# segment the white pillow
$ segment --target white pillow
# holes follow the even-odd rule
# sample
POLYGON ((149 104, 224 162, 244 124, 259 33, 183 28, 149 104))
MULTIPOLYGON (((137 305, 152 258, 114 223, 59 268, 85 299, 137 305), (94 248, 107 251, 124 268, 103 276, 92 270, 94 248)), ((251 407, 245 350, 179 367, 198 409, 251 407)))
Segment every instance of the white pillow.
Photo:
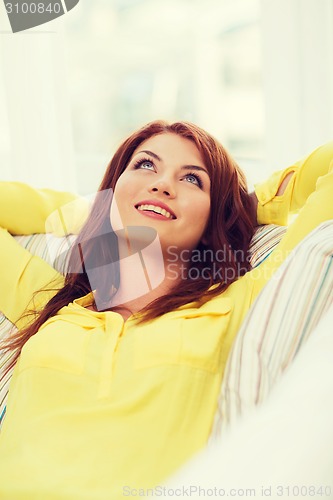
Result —
POLYGON ((234 423, 237 419, 265 399, 283 372, 290 364, 323 315, 333 302, 333 220, 322 224, 305 238, 294 250, 263 289, 247 315, 236 338, 229 356, 222 384, 217 411, 211 438, 216 439, 227 426, 234 423))

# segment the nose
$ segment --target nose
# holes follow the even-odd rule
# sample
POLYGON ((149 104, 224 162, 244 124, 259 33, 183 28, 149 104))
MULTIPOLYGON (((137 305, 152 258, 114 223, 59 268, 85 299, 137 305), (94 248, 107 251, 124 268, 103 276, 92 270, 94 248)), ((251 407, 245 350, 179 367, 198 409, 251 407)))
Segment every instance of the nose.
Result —
POLYGON ((171 182, 168 181, 164 179, 160 179, 160 180, 154 182, 149 188, 149 192, 154 193, 161 193, 165 195, 166 197, 170 198, 174 198, 176 195, 175 190, 171 183, 171 182))

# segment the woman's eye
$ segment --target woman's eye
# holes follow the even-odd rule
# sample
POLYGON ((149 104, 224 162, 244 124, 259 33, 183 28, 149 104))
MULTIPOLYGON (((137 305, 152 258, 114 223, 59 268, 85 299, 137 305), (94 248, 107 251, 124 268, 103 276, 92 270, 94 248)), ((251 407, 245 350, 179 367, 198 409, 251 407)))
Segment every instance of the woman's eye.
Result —
POLYGON ((186 180, 191 183, 198 185, 200 188, 202 184, 200 180, 197 175, 191 174, 187 174, 185 177, 186 180))
POLYGON ((154 170, 154 166, 152 162, 146 160, 141 162, 135 167, 137 168, 141 168, 145 169, 154 170))

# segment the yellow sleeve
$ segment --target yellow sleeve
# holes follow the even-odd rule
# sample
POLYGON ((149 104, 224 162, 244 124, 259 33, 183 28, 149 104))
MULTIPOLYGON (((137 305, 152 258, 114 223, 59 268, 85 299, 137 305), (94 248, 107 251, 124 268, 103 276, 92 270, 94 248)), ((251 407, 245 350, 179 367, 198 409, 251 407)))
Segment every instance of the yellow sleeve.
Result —
POLYGON ((77 233, 80 229, 88 213, 88 202, 72 193, 56 191, 48 189, 36 189, 23 183, 15 182, 0 182, 0 226, 6 228, 12 234, 26 234, 52 232, 59 236, 64 234, 77 233))
MULTIPOLYGON (((248 273, 248 278, 254 280, 254 297, 262 288, 293 249, 313 230, 323 222, 333 219, 333 142, 318 149, 296 165, 295 174, 289 183, 285 192, 281 197, 280 206, 287 206, 290 211, 298 212, 296 219, 291 223, 278 246, 262 264, 248 273)), ((276 200, 272 200, 267 202, 273 206, 276 200)), ((288 168, 285 172, 291 171, 288 168)), ((278 186, 277 182, 274 189, 278 186)), ((270 211, 267 209, 266 214, 270 211)))
POLYGON ((14 323, 17 327, 22 328, 27 320, 18 321, 25 310, 30 308, 38 310, 44 306, 64 283, 64 278, 48 264, 40 258, 32 255, 17 243, 13 237, 4 229, 0 228, 0 274, 1 278, 0 293, 0 309, 10 321, 14 323), (44 288, 52 288, 52 290, 39 293, 34 296, 34 293, 44 288))
POLYGON ((326 174, 333 157, 333 142, 329 142, 313 151, 312 153, 293 165, 284 170, 275 172, 268 180, 255 186, 255 190, 258 200, 257 219, 259 224, 270 224, 287 225, 289 214, 297 213, 305 203, 309 196, 315 189, 318 178, 326 174), (281 196, 275 196, 283 179, 291 172, 295 173, 289 182, 285 193, 281 196))

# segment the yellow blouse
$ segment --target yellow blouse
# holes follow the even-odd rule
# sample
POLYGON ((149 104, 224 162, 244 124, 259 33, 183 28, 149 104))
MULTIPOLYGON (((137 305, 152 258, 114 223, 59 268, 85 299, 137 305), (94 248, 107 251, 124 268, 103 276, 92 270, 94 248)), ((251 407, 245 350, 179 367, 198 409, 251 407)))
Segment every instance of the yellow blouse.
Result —
MULTIPOLYGON (((318 149, 304 160, 271 177, 269 181, 255 188, 259 199, 258 216, 261 222, 282 222, 290 211, 297 211, 303 207, 276 250, 259 266, 231 285, 227 291, 200 307, 191 303, 140 326, 131 316, 126 322, 117 312, 95 312, 86 308, 92 301, 91 295, 75 300, 46 322, 36 335, 25 344, 12 379, 6 417, 0 437, 0 498, 8 500, 100 500, 124 498, 130 491, 138 496, 140 489, 156 486, 205 445, 211 430, 224 368, 232 342, 248 309, 261 289, 286 256, 304 236, 323 221, 333 218, 333 173, 329 166, 333 157, 333 142, 318 149), (296 172, 282 197, 275 196, 281 181, 291 170, 296 172)), ((0 269, 2 280, 0 295, 0 307, 9 318, 16 321, 26 306, 33 292, 55 278, 61 286, 62 278, 46 264, 19 247, 6 230, 0 230, 0 269)), ((22 209, 28 214, 30 205, 38 209, 39 204, 29 198, 41 195, 32 189, 23 196, 24 186, 11 184, 11 198, 6 200, 6 183, 0 187, 0 222, 13 231, 21 214, 8 215, 8 207, 13 207, 15 188, 23 200, 22 209), (7 209, 4 216, 2 203, 7 209)), ((66 193, 43 192, 48 204, 53 209, 69 199, 66 193)), ((48 215, 48 208, 35 226, 29 216, 29 231, 44 230, 42 218, 48 215)), ((36 307, 41 307, 48 297, 43 294, 36 307)))

